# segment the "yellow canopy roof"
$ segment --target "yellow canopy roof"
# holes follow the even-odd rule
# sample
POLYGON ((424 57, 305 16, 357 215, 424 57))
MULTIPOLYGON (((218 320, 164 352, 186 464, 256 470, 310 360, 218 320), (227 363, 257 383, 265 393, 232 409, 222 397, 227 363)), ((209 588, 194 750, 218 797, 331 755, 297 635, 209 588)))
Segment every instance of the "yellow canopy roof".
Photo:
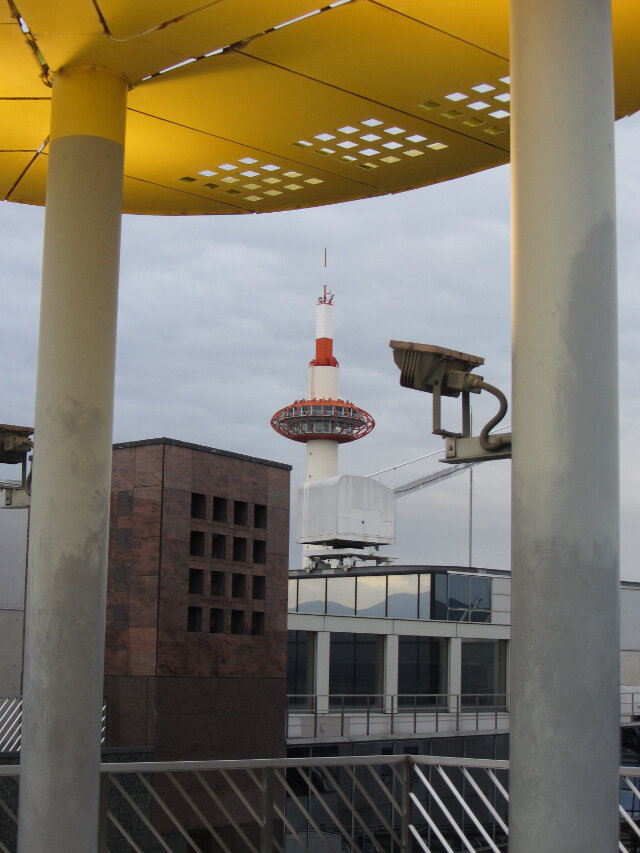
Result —
MULTIPOLYGON (((453 178, 509 161, 509 85, 508 0, 340 0, 321 7, 322 0, 87 0, 0 0, 0 105, 0 197, 19 202, 44 204, 52 74, 65 65, 96 65, 122 72, 130 82, 125 153, 124 208, 127 212, 181 214, 266 212, 319 205, 401 191, 453 178)), ((613 0, 616 118, 640 109, 640 3, 636 0, 613 0)))

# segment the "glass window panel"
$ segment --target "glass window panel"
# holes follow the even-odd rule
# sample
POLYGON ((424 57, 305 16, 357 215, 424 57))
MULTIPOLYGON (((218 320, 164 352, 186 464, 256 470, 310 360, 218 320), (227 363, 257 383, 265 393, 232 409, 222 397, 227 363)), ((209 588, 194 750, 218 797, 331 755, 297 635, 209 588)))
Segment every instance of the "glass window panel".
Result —
POLYGON ((298 612, 318 614, 325 614, 325 578, 306 578, 298 580, 298 612))
POLYGON ((448 577, 449 584, 448 604, 449 609, 469 609, 469 577, 462 575, 452 575, 448 577))
POLYGON ((443 710, 447 704, 444 696, 440 696, 445 690, 447 665, 446 650, 446 640, 441 638, 406 636, 399 636, 398 670, 398 684, 399 702, 400 706, 434 707, 438 704, 443 710))
POLYGON ((416 619, 418 615, 418 574, 408 574, 404 575, 388 575, 387 602, 387 616, 394 618, 416 619))
POLYGON ((377 635, 336 632, 331 632, 330 645, 329 690, 331 695, 330 704, 334 707, 339 707, 343 704, 347 707, 370 704, 372 707, 380 702, 379 687, 381 679, 380 664, 381 659, 379 639, 377 635))
POLYGON ((467 707, 504 707, 506 699, 505 695, 506 675, 506 646, 504 641, 463 641, 461 653, 462 670, 461 679, 462 704, 467 707))
POLYGON ((472 610, 491 610, 491 579, 486 577, 470 577, 470 602, 472 610))
POLYGON ((443 573, 439 573, 433 575, 433 585, 434 589, 433 602, 433 618, 437 620, 447 620, 447 575, 443 573))
POLYGON ((431 619, 431 590, 432 574, 421 574, 419 577, 419 619, 431 619))
POLYGON ((386 580, 386 576, 359 576, 357 580, 357 615, 364 616, 385 616, 386 580))
POLYGON ((327 578, 327 600, 326 613, 330 615, 354 615, 355 611, 355 577, 338 577, 334 578, 327 578))
POLYGON ((490 611, 472 610, 470 614, 471 619, 469 620, 472 622, 489 622, 491 615, 490 611))
POLYGON ((289 580, 288 585, 288 612, 296 612, 297 606, 297 580, 289 580))
POLYGON ((287 692, 290 707, 311 707, 314 677, 313 664, 314 634, 306 631, 287 631, 287 692))

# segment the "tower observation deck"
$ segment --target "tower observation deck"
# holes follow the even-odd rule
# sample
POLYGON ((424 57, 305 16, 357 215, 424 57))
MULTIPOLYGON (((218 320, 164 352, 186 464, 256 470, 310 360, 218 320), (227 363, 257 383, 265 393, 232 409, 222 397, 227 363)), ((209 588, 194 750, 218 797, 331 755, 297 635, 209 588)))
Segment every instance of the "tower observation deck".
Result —
POLYGON ((308 397, 285 406, 272 416, 271 425, 279 434, 289 439, 307 444, 307 462, 306 481, 336 476, 338 472, 337 445, 359 439, 369 434, 375 426, 374 418, 367 412, 353 403, 339 398, 339 364, 333 353, 333 295, 325 286, 316 306, 316 356, 309 364, 308 383, 308 397))

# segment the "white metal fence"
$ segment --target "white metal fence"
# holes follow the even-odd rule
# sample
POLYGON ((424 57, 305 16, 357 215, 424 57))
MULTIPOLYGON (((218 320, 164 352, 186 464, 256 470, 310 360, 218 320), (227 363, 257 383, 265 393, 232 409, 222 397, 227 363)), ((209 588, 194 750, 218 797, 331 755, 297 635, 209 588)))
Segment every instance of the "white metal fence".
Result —
MULTIPOLYGON (((390 756, 236 761, 102 764, 102 815, 100 852, 171 853, 315 853, 319 851, 359 853, 505 853, 508 849, 508 761, 394 755, 390 756)), ((620 853, 640 852, 640 766, 620 769, 620 853)), ((12 853, 16 847, 19 766, 0 766, 0 851, 12 853)))

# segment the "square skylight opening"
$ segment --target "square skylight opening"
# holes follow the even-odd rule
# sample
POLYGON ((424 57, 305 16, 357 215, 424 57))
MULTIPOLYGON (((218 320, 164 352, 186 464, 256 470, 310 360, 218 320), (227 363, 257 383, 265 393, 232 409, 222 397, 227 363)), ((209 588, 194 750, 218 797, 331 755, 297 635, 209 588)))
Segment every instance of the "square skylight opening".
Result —
POLYGON ((498 135, 506 132, 506 129, 501 127, 495 126, 487 128, 483 131, 490 135, 498 135))
POLYGON ((364 156, 369 157, 375 156, 381 153, 377 150, 372 148, 368 148, 361 150, 359 153, 364 156))
POLYGON ((506 84, 506 85, 510 85, 510 76, 507 76, 500 78, 500 82, 502 82, 506 84))
POLYGON ((478 118, 469 118, 462 121, 463 125, 471 127, 476 127, 484 125, 486 122, 478 118))
POLYGON ((299 190, 303 188, 301 185, 293 183, 285 185, 284 184, 284 188, 291 191, 295 191, 299 190))
POLYGON ((448 110, 450 111, 443 112, 442 115, 443 117, 451 119, 455 119, 460 117, 464 114, 463 113, 457 110, 448 110))
POLYGON ((315 135, 314 139, 317 139, 321 141, 329 141, 335 138, 335 135, 328 133, 322 133, 315 135))
POLYGON ((510 92, 506 92, 493 96, 495 101, 496 100, 497 100, 501 102, 509 102, 510 100, 510 92))
POLYGON ((357 158, 350 155, 344 155, 341 159, 348 162, 357 162, 357 158))
POLYGON ((239 162, 249 165, 258 162, 257 159, 250 157, 239 158, 239 162))
POLYGON ((325 147, 324 147, 320 149, 319 148, 317 153, 319 153, 326 156, 327 155, 335 154, 335 150, 325 147))
POLYGON ((272 196, 272 197, 277 196, 282 194, 283 193, 279 190, 271 189, 265 191, 265 195, 272 196))
POLYGON ((245 189, 252 190, 261 189, 261 185, 254 183, 248 183, 250 184, 245 184, 243 185, 245 189))
POLYGON ((383 147, 392 150, 404 147, 401 145, 403 144, 396 141, 392 141, 384 143, 383 142, 383 147))
POLYGON ((432 110, 437 108, 441 106, 440 103, 433 100, 427 100, 419 105, 422 109, 427 110, 432 110))
POLYGON ((380 158, 382 163, 383 162, 387 164, 392 164, 400 161, 400 158, 391 155, 384 157, 380 158))
POLYGON ((421 156, 425 153, 423 151, 416 149, 408 149, 403 152, 404 155, 410 157, 414 158, 415 157, 421 156))
POLYGON ((305 183, 312 185, 316 185, 325 182, 321 179, 317 178, 308 178, 310 179, 305 179, 305 183))
POLYGON ((226 164, 222 164, 217 168, 219 168, 226 171, 230 171, 234 170, 238 167, 237 166, 233 164, 225 163, 226 164))
POLYGON ((476 110, 481 110, 489 108, 491 105, 483 101, 476 101, 467 105, 471 109, 476 110))
POLYGON ((492 113, 491 111, 490 116, 496 119, 501 119, 506 118, 510 116, 510 112, 509 112, 505 110, 498 110, 493 112, 492 113))
POLYGON ((395 126, 389 128, 385 128, 385 132, 391 135, 405 134, 405 129, 395 126))
POLYGON ((354 127, 350 126, 344 126, 339 128, 338 127, 338 131, 342 133, 347 134, 357 133, 358 129, 354 127))
POLYGON ((350 140, 344 140, 346 141, 339 142, 336 144, 340 147, 344 149, 348 149, 352 148, 357 147, 357 143, 354 142, 350 140))
POLYGON ((279 170, 281 167, 277 165, 271 164, 266 164, 261 167, 264 170, 271 172, 279 170))
POLYGON ((369 127, 375 127, 380 126, 383 122, 374 118, 373 118, 362 121, 361 124, 362 124, 369 127))
POLYGON ((430 144, 426 147, 432 150, 443 150, 449 147, 448 145, 440 142, 435 142, 430 144))
POLYGON ((189 176, 184 176, 179 178, 180 181, 188 183, 195 182, 197 179, 193 177, 189 176))
POLYGON ((380 136, 376 134, 370 133, 371 134, 366 134, 360 137, 360 139, 366 142, 374 142, 380 140, 381 138, 380 136))
POLYGON ((211 177, 217 174, 215 171, 209 170, 203 170, 199 172, 198 173, 198 174, 204 177, 211 177))
POLYGON ((217 189, 218 187, 218 185, 214 183, 210 182, 206 182, 203 186, 210 189, 217 189))
POLYGON ((247 170, 240 173, 245 177, 250 178, 257 177, 260 173, 251 170, 247 170))
POLYGON ((226 183, 233 183, 238 182, 238 179, 234 177, 231 176, 227 176, 223 178, 222 177, 222 181, 226 183))
POLYGON ((301 173, 300 173, 293 171, 289 171, 283 173, 284 176, 290 178, 297 178, 301 177, 301 173))
POLYGON ((494 91, 496 87, 487 83, 483 83, 472 87, 473 90, 481 94, 488 93, 486 92, 494 91))
POLYGON ((245 199, 251 202, 255 202, 263 200, 263 196, 252 195, 250 196, 246 196, 245 199))
POLYGON ((359 164, 359 167, 365 169, 369 170, 378 168, 378 165, 374 163, 368 162, 364 163, 359 164))
MULTIPOLYGON (((419 134, 413 134, 413 135, 406 137, 406 141, 416 144, 417 143, 426 141, 427 138, 419 134)), ((386 147, 390 146, 388 142, 386 147)))
POLYGON ((274 184, 281 183, 281 178, 269 177, 263 180, 263 183, 268 184, 274 184))
POLYGON ((460 92, 456 92, 445 95, 445 98, 451 101, 457 102, 468 98, 468 95, 460 92))
POLYGON ((303 148, 312 147, 312 143, 305 140, 300 140, 298 141, 293 143, 294 146, 303 148))
POLYGON ((241 194, 239 190, 233 189, 229 189, 225 191, 225 194, 236 196, 241 194))

